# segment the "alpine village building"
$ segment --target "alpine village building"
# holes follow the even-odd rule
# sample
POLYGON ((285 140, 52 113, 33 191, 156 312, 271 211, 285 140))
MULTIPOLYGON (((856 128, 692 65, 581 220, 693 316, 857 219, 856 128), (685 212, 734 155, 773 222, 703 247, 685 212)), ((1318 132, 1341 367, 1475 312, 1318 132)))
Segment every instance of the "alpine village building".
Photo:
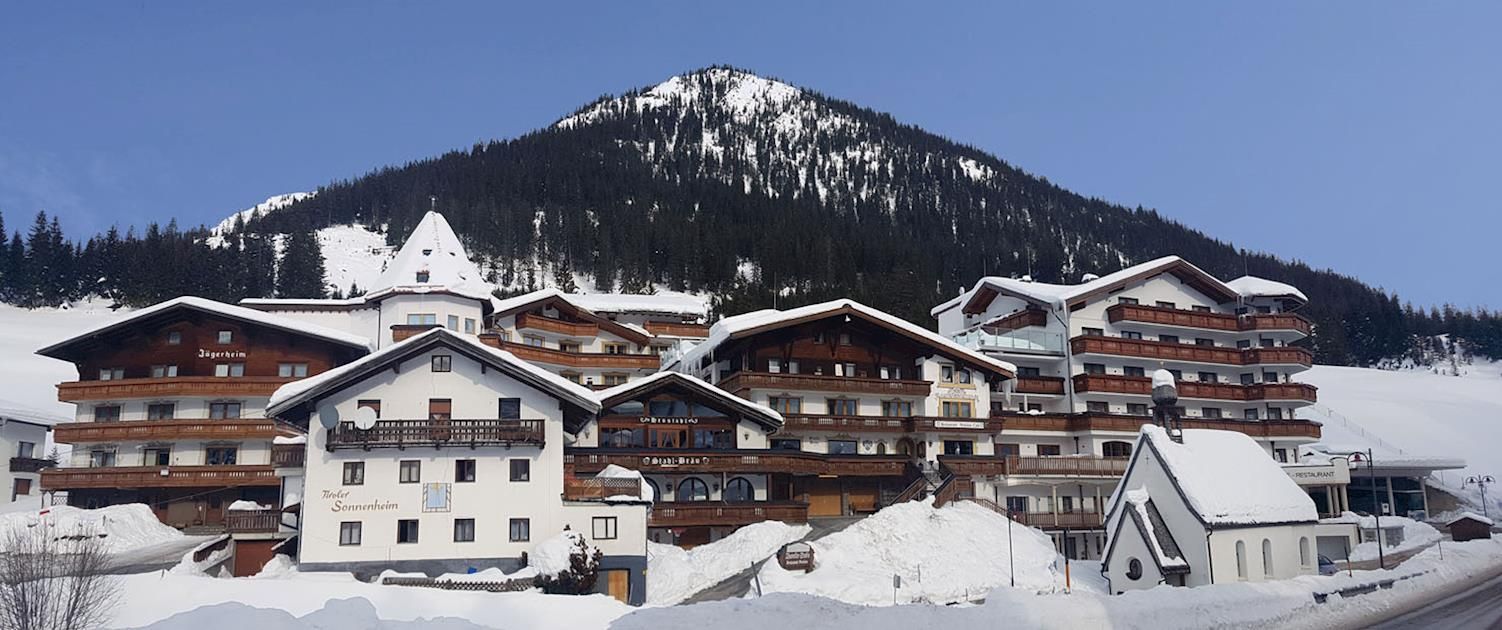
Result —
POLYGON ((690 546, 718 539, 751 522, 865 514, 909 499, 974 500, 1053 534, 1062 554, 1097 559, 1105 552, 1104 513, 1142 425, 1150 422, 1147 371, 1164 366, 1180 375, 1183 426, 1245 432, 1274 460, 1296 462, 1300 445, 1318 440, 1319 424, 1293 418, 1294 409, 1314 401, 1314 388, 1289 379, 1311 363, 1308 351, 1289 344, 1310 334, 1308 321, 1290 312, 1305 301, 1294 288, 1249 277, 1225 283, 1172 256, 1069 287, 991 277, 934 310, 940 334, 848 299, 722 318, 711 326, 704 302, 684 295, 581 295, 545 290, 501 299, 441 215, 429 212, 364 295, 345 299, 247 299, 234 306, 186 296, 150 307, 38 351, 78 366, 79 380, 58 385, 60 400, 77 404, 76 421, 55 426, 55 440, 75 447, 62 467, 41 472, 41 488, 81 507, 143 501, 175 527, 226 528, 249 561, 234 563, 235 574, 251 574, 276 550, 293 552, 306 565, 368 573, 387 566, 438 573, 480 564, 515 569, 530 546, 569 527, 602 549, 608 560, 601 588, 627 601, 643 601, 645 540, 690 546))

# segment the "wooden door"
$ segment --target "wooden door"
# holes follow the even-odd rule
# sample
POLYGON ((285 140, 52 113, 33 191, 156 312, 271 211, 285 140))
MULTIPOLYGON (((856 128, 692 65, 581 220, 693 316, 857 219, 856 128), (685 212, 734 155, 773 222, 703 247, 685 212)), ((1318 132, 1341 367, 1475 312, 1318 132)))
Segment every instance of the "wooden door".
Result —
POLYGON ((629 603, 630 597, 630 575, 628 570, 620 569, 605 570, 607 582, 607 594, 623 603, 629 603))
POLYGON ((840 479, 811 479, 807 485, 806 499, 809 504, 809 517, 843 516, 843 505, 840 479))
POLYGON ((30 495, 31 490, 31 480, 18 478, 14 480, 13 493, 10 501, 14 502, 18 496, 30 495))

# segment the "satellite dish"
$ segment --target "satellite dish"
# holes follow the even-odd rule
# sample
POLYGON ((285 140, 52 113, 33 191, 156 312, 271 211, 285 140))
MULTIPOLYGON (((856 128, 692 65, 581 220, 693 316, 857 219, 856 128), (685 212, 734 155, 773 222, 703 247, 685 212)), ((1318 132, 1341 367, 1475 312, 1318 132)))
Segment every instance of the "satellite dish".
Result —
POLYGON ((320 423, 325 429, 331 430, 338 426, 340 419, 338 411, 336 407, 332 405, 326 405, 319 408, 317 411, 320 423))
POLYGON ((360 407, 353 412, 352 420, 357 429, 364 430, 368 430, 374 427, 377 421, 377 414, 374 409, 367 407, 360 407))

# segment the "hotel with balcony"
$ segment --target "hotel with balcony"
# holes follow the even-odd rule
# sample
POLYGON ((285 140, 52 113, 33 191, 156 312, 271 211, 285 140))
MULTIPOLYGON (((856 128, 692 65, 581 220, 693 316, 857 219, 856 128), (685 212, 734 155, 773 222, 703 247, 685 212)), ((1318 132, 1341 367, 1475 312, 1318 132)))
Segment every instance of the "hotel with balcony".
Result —
POLYGON ((40 485, 47 492, 66 492, 69 505, 91 507, 137 502, 149 504, 163 522, 180 527, 223 526, 228 505, 241 500, 270 503, 278 499, 282 479, 277 475, 272 450, 276 437, 293 433, 265 414, 266 402, 277 387, 354 360, 370 351, 365 337, 201 298, 181 297, 133 313, 37 351, 42 355, 73 363, 80 378, 57 385, 59 400, 77 405, 75 421, 55 425, 54 441, 72 445, 72 454, 60 467, 40 471, 40 485))
POLYGON ((1176 375, 1184 427, 1234 430, 1249 434, 1278 462, 1297 462, 1299 447, 1319 439, 1319 424, 1296 419, 1293 411, 1316 401, 1315 387, 1294 381, 1293 376, 1311 366, 1311 352, 1293 344, 1311 334, 1309 321, 1293 312, 1307 301, 1303 294, 1291 286, 1249 276, 1225 282, 1172 255, 1074 285, 1055 285, 1008 278, 983 278, 968 291, 932 309, 941 333, 966 347, 1017 365, 1017 378, 994 391, 991 418, 998 423, 997 458, 951 457, 942 460, 949 472, 969 478, 973 495, 1020 516, 1019 520, 1055 532, 1063 552, 1073 557, 1097 558, 1104 538, 1100 529, 1104 503, 1123 471, 1139 426, 1151 421, 1151 372, 1162 367, 1176 375), (1064 528, 1088 532, 1061 537, 1064 528))

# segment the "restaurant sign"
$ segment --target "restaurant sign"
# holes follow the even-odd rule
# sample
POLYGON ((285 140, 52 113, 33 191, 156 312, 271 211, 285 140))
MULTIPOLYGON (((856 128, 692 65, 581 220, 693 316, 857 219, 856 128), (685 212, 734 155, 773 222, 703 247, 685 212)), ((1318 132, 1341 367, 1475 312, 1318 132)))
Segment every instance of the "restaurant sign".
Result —
POLYGON ((1351 479, 1349 468, 1342 462, 1323 465, 1305 465, 1283 466, 1285 473, 1299 485, 1330 485, 1349 484, 1351 479))
POLYGON ((705 456, 645 456, 640 459, 643 466, 672 468, 670 467, 701 465, 708 463, 709 458, 705 456))
POLYGON ((937 429, 953 429, 984 430, 986 427, 986 422, 980 421, 943 420, 935 420, 932 425, 937 429))
POLYGON ((698 423, 698 418, 692 417, 673 417, 651 416, 643 416, 639 419, 642 424, 673 424, 686 425, 698 423))

